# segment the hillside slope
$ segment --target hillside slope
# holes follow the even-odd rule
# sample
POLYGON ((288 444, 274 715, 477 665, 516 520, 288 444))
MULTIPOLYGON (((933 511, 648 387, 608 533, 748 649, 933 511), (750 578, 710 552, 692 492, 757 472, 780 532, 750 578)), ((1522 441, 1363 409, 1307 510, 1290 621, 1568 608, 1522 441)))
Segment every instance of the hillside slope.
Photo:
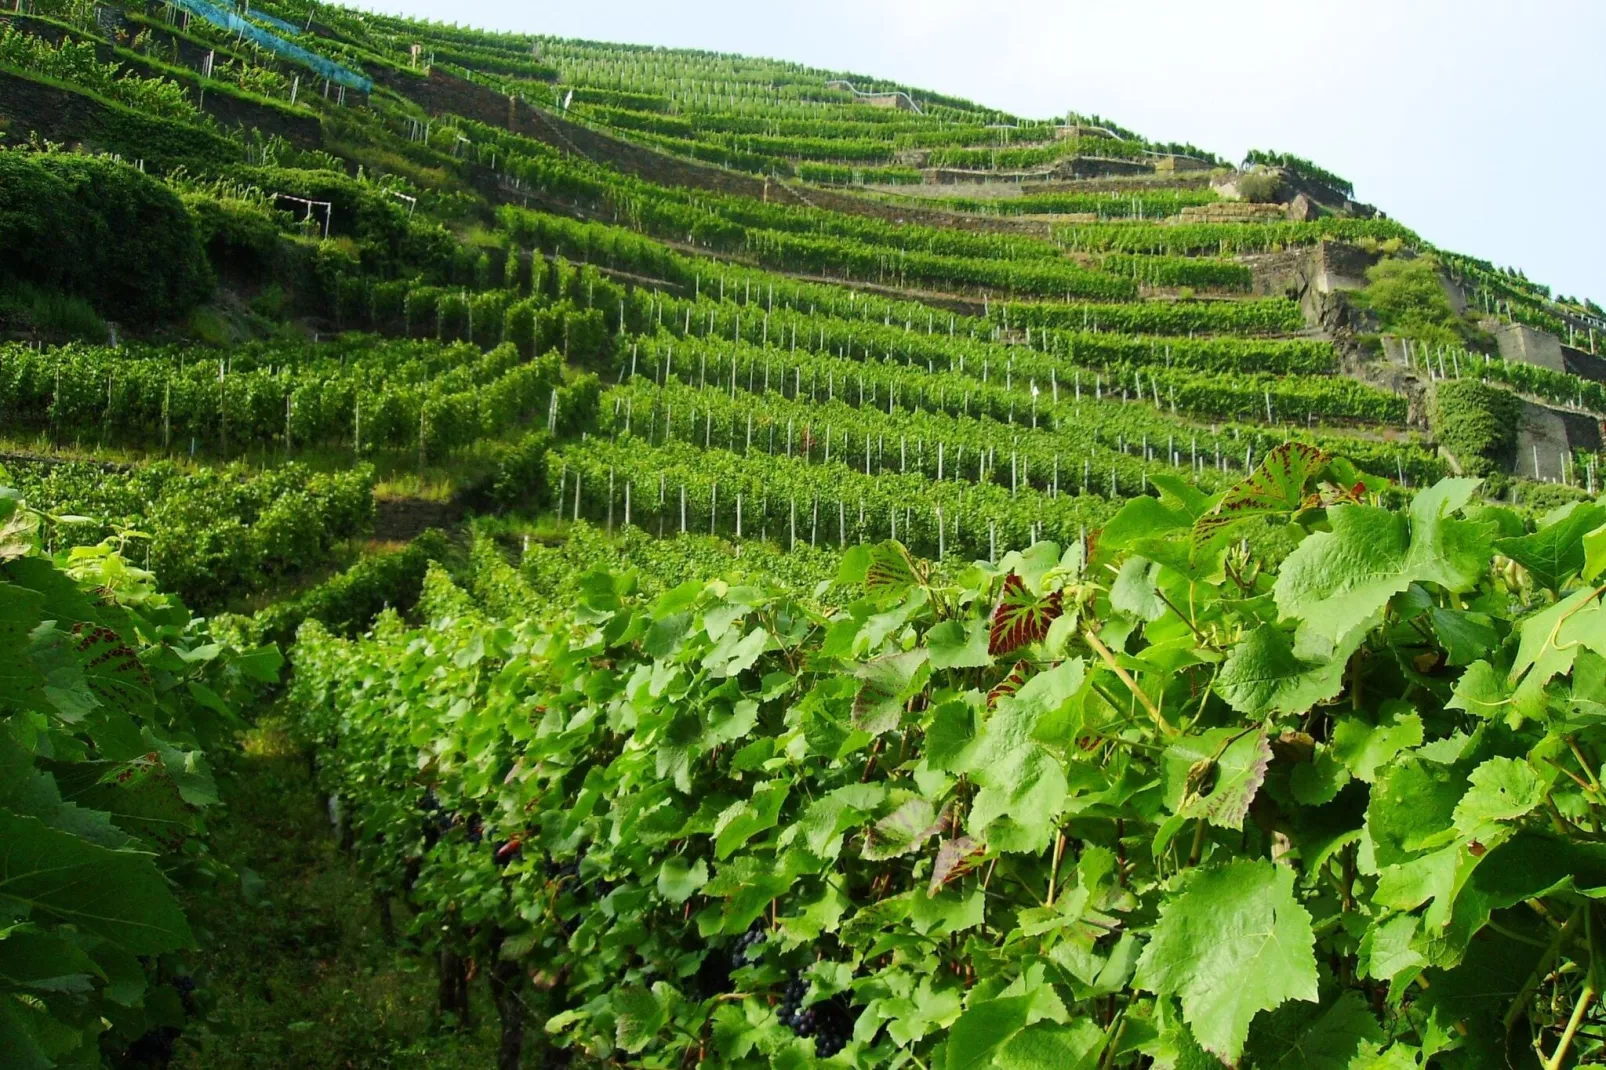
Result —
POLYGON ((19 683, 0 753, 105 817, 76 825, 61 797, 0 795, 0 811, 89 850, 166 928, 144 942, 83 923, 75 892, 0 867, 0 904, 21 926, 0 935, 0 1029, 35 1066, 164 1062, 185 1034, 213 1059, 230 1046, 191 978, 196 940, 167 890, 237 877, 203 845, 216 792, 202 752, 229 754, 236 715, 281 705, 358 861, 439 972, 438 1022, 461 1026, 485 988, 502 1024, 500 1065, 518 1066, 539 1024, 557 1057, 627 1065, 1094 1066, 1275 1064, 1299 1037, 1356 1065, 1480 1066, 1534 1055, 1506 1038, 1522 1022, 1553 1065, 1595 1052, 1592 882, 1599 827, 1598 631, 1606 312, 1471 256, 1435 248, 1318 164, 1269 150, 1235 162, 1082 114, 1028 120, 916 87, 742 56, 493 33, 287 0, 237 10, 194 0, 99 6, 30 0, 0 19, 0 559, 19 683), (110 683, 65 653, 88 626, 137 654, 110 683), (13 931, 60 972, 12 971, 13 931), (1291 941, 1281 957, 1234 941, 1261 928, 1291 941), (1467 978, 1475 953, 1502 963, 1491 989, 1467 978), (1423 795, 1421 828, 1381 801, 1423 795), (135 712, 112 733, 93 711, 128 701, 135 712), (145 784, 131 820, 109 785, 145 784))

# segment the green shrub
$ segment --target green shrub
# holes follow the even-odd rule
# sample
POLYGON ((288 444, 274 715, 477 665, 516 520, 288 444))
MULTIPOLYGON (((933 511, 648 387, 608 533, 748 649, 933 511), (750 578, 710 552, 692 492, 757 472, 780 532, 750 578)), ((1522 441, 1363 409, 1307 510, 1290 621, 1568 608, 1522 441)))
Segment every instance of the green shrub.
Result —
POLYGON ((1520 399, 1508 391, 1489 386, 1476 379, 1442 381, 1436 385, 1430 416, 1433 431, 1440 444, 1448 450, 1466 474, 1482 476, 1509 469, 1514 458, 1521 407, 1520 399))
POLYGON ((198 238, 206 249, 212 264, 259 276, 271 267, 279 239, 279 227, 268 211, 243 201, 215 197, 200 193, 183 195, 183 200, 193 219, 198 238))
POLYGON ((1593 500, 1592 496, 1583 488, 1560 483, 1523 482, 1518 484, 1517 503, 1528 508, 1541 515, 1561 506, 1574 502, 1593 500))
POLYGON ((1265 172, 1243 174, 1237 181, 1237 189, 1245 201, 1255 204, 1275 203, 1279 201, 1283 184, 1282 179, 1277 174, 1265 172))
POLYGON ((545 491, 546 457, 551 445, 551 437, 544 429, 528 433, 516 443, 500 461, 490 493, 497 506, 503 509, 510 509, 524 501, 544 501, 545 491))
POLYGON ((191 215, 175 192, 135 168, 107 158, 68 154, 0 151, 0 274, 0 280, 20 280, 87 299, 102 313, 118 320, 147 321, 177 317, 194 307, 208 292, 211 278, 204 248, 191 215))
POLYGON ((1438 261, 1431 257, 1400 259, 1388 257, 1367 270, 1368 287, 1355 297, 1356 303, 1374 313, 1385 331, 1432 345, 1461 345, 1470 337, 1467 327, 1453 309, 1443 284, 1438 261))
POLYGON ((290 643, 301 625, 308 619, 316 619, 336 634, 351 636, 361 633, 386 607, 406 612, 416 604, 430 563, 443 561, 451 547, 445 535, 437 529, 428 529, 400 551, 367 557, 294 599, 273 605, 258 612, 253 620, 253 641, 290 643))

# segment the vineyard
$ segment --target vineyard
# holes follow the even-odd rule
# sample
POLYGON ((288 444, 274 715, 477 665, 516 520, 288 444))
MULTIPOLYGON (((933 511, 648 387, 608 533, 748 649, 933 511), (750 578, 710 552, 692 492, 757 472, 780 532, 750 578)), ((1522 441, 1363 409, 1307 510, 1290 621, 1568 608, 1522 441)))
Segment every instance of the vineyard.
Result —
POLYGON ((1297 154, 1255 149, 1239 164, 1079 113, 1030 120, 909 85, 773 59, 493 32, 290 0, 227 9, 196 0, 95 5, 30 0, 0 14, 0 1065, 11 1067, 853 1067, 862 1070, 1575 1067, 1606 1062, 1606 840, 1606 506, 1598 501, 1606 446, 1606 313, 1474 256, 1444 250, 1363 202, 1351 182, 1297 154))

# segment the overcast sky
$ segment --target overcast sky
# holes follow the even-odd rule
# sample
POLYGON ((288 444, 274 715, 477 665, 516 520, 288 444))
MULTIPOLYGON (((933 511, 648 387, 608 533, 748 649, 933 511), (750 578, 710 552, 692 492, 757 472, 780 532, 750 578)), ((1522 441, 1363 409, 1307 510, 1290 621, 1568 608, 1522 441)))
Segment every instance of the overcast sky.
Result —
POLYGON ((504 0, 370 0, 361 6, 493 29, 744 53, 863 73, 967 98, 1026 117, 1095 112, 1156 140, 1190 142, 1235 160, 1252 147, 1294 152, 1352 180, 1358 199, 1374 203, 1439 246, 1515 267, 1562 293, 1606 301, 1606 208, 1597 203, 1606 157, 1606 0, 967 0, 576 0, 530 4, 504 0))

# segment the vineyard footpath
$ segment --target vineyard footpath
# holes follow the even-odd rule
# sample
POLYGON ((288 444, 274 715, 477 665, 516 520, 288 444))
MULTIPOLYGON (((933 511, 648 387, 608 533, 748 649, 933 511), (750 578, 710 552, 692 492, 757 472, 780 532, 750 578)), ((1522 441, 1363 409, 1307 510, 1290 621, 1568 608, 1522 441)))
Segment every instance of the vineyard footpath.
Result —
POLYGON ((237 872, 240 880, 188 903, 194 922, 212 937, 193 961, 210 1003, 207 1025, 176 1047, 172 1066, 197 1070, 250 1070, 297 1066, 374 1066, 410 1063, 448 1070, 486 1067, 491 1061, 497 1037, 483 1025, 442 1020, 436 1012, 434 980, 426 968, 398 948, 395 928, 407 921, 379 911, 364 879, 332 830, 325 799, 313 789, 306 755, 293 745, 279 719, 267 716, 240 738, 240 754, 220 780, 220 794, 228 810, 213 830, 217 854, 237 872))

